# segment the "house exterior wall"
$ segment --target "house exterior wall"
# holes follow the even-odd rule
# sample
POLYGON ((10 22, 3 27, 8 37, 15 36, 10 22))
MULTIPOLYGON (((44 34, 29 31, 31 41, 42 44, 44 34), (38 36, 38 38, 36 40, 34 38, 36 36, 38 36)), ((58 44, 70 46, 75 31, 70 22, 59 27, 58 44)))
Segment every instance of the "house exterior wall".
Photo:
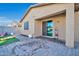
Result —
POLYGON ((45 21, 52 20, 54 23, 55 24, 54 29, 57 28, 58 29, 58 33, 59 37, 57 37, 61 40, 65 40, 65 36, 66 32, 65 34, 66 30, 66 19, 65 14, 59 14, 61 15, 54 16, 50 18, 46 19, 42 19, 40 22, 40 20, 36 21, 35 26, 36 27, 35 30, 35 36, 43 36, 42 33, 42 22, 45 21))
POLYGON ((31 9, 30 13, 28 13, 27 17, 26 15, 23 22, 21 22, 22 26, 20 29, 21 34, 28 35, 33 35, 34 33, 34 20, 32 16, 32 11, 31 9), (29 22, 29 30, 24 30, 24 24, 25 22, 29 22))
POLYGON ((38 20, 36 21, 35 22, 35 32, 34 36, 37 37, 42 36, 42 21, 38 20))
MULTIPOLYGON (((30 34, 34 36, 42 36, 42 21, 47 20, 51 20, 56 23, 54 24, 57 26, 54 26, 58 28, 59 38, 61 40, 65 40, 66 38, 66 15, 65 14, 61 14, 59 15, 53 16, 50 18, 49 19, 37 20, 38 19, 42 17, 44 17, 48 15, 52 15, 60 12, 61 11, 65 10, 65 9, 70 7, 68 5, 70 4, 51 4, 53 5, 42 6, 44 7, 39 7, 31 9, 27 16, 25 17, 22 23, 21 32, 22 34, 29 35, 30 34), (29 23, 29 30, 24 30, 24 24, 23 26, 24 22, 28 21, 29 23), (52 7, 52 8, 51 9, 51 7, 52 7)), ((75 30, 74 28, 75 34, 75 41, 79 41, 79 35, 78 37, 79 33, 79 26, 78 28, 79 23, 79 19, 78 15, 79 17, 79 12, 75 12, 75 30)))
MULTIPOLYGON (((61 15, 54 16, 48 19, 44 19, 40 21, 38 21, 40 20, 36 21, 36 27, 35 25, 36 29, 35 27, 36 31, 35 29, 36 33, 35 31, 37 37, 38 36, 42 36, 42 21, 47 20, 45 21, 50 20, 52 20, 55 24, 57 26, 54 26, 58 28, 59 38, 61 40, 65 40, 66 39, 65 35, 66 37, 66 15, 64 14, 59 14, 61 15)), ((79 11, 75 12, 75 29, 74 27, 75 34, 75 41, 79 42, 79 25, 78 27, 79 23, 79 16, 78 18, 79 14, 79 11)))
POLYGON ((52 4, 50 5, 45 6, 34 8, 33 7, 32 12, 31 16, 35 19, 36 19, 47 16, 47 15, 56 14, 62 11, 63 11, 69 7, 67 6, 71 4, 52 4))
POLYGON ((66 38, 65 39, 66 34, 65 36, 66 32, 66 19, 65 14, 61 14, 59 15, 58 15, 54 17, 52 17, 52 19, 55 23, 55 28, 59 29, 58 30, 58 38, 61 40, 65 40, 66 38))
POLYGON ((75 30, 74 28, 75 32, 75 41, 79 42, 79 11, 77 12, 75 12, 75 30))
POLYGON ((28 35, 26 34, 33 34, 34 36, 35 32, 35 29, 34 31, 35 25, 34 26, 35 22, 35 21, 38 17, 39 18, 52 14, 56 14, 58 12, 65 10, 68 6, 70 4, 50 4, 52 5, 42 6, 44 7, 35 8, 31 9, 29 13, 28 12, 28 16, 27 14, 23 20, 21 29, 21 33, 28 35), (29 30, 24 30, 24 22, 25 22, 28 21, 29 23, 29 30), (62 6, 62 7, 61 8, 61 6, 62 6), (52 8, 51 9, 51 7, 52 7, 52 8))

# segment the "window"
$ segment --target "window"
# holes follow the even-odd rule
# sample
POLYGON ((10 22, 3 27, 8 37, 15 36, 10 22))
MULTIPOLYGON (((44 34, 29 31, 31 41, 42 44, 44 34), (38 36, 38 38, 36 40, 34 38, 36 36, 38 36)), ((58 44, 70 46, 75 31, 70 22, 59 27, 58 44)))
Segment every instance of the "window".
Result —
POLYGON ((25 22, 24 25, 24 30, 28 30, 29 28, 29 22, 25 22))

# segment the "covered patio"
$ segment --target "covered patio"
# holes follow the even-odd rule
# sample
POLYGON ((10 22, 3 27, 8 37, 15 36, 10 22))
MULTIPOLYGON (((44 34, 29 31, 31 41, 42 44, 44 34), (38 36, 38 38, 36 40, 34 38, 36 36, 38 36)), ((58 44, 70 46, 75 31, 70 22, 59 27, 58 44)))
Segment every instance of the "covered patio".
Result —
MULTIPOLYGON (((44 15, 39 17, 38 16, 34 18, 35 19, 34 22, 36 23, 34 25, 35 27, 34 27, 35 29, 34 29, 34 36, 44 36, 42 34, 43 29, 42 29, 42 20, 47 19, 52 17, 53 18, 53 16, 59 15, 63 13, 65 14, 66 22, 65 25, 67 25, 65 26, 65 30, 64 31, 65 33, 64 35, 65 35, 65 40, 64 41, 65 41, 65 45, 70 48, 73 48, 74 47, 74 4, 68 4, 68 7, 66 8, 66 7, 61 8, 61 4, 58 7, 60 9, 54 10, 55 8, 53 8, 53 10, 52 10, 53 12, 52 12, 46 15, 46 14, 43 14, 44 15)), ((42 12, 39 13, 42 14, 42 12)), ((63 32, 63 31, 60 31, 63 32)), ((59 38, 59 39, 61 39, 59 38)), ((54 7, 54 6, 53 6, 54 7)), ((60 26, 61 27, 61 26, 60 26)), ((45 30, 44 31, 45 31, 45 30)), ((55 34, 55 33, 54 33, 55 34)), ((55 37, 54 37, 55 38, 55 37)))

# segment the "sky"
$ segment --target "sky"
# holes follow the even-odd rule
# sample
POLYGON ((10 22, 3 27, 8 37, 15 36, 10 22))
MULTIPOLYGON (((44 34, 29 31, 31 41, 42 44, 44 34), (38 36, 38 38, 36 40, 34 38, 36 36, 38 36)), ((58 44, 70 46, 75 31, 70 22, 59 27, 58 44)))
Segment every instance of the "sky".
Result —
POLYGON ((8 23, 14 21, 20 21, 27 11, 27 10, 29 7, 30 6, 36 4, 34 3, 0 3, 0 24, 8 23))

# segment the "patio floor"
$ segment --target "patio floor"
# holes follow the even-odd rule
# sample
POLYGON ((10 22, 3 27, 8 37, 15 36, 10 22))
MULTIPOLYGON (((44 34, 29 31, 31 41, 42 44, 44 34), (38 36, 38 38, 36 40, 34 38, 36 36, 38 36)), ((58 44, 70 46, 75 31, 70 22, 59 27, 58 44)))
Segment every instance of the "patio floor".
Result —
POLYGON ((19 40, 19 41, 9 44, 2 46, 0 46, 0 55, 5 56, 68 56, 66 55, 74 56, 72 55, 78 56, 79 54, 79 43, 74 44, 76 45, 75 48, 68 48, 63 44, 61 42, 57 43, 57 41, 53 41, 53 39, 51 40, 44 38, 32 38, 32 39, 21 35, 17 35, 17 37, 19 40))

